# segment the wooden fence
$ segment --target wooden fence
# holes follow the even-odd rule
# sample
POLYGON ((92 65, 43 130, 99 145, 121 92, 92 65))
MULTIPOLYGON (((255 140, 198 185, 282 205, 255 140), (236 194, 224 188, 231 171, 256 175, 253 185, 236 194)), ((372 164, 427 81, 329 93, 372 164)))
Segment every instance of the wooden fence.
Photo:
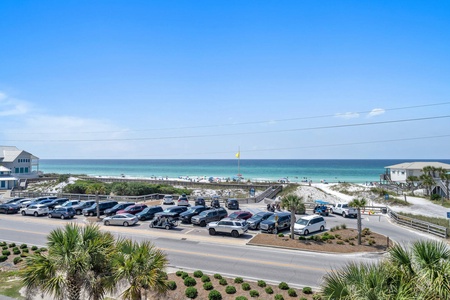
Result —
POLYGON ((388 214, 394 222, 398 223, 398 224, 412 228, 416 230, 428 233, 445 239, 447 238, 447 227, 441 226, 431 223, 425 221, 419 220, 404 216, 398 214, 388 208, 388 214))

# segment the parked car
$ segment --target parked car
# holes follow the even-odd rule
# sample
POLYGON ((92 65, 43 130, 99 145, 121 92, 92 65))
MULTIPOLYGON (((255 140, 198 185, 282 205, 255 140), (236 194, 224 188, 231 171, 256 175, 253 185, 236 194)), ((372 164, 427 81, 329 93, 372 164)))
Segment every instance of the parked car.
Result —
POLYGON ((15 197, 17 198, 13 198, 3 202, 5 204, 15 203, 16 202, 25 198, 21 197, 15 197))
POLYGON ((82 201, 78 204, 72 206, 72 207, 75 211, 77 215, 81 215, 83 209, 91 207, 92 205, 96 203, 96 201, 94 200, 85 200, 87 201, 82 201))
POLYGON ((196 198, 195 202, 195 206, 206 206, 206 203, 204 198, 201 197, 197 197, 199 198, 196 198))
POLYGON ((76 205, 79 205, 81 201, 77 200, 70 200, 65 202, 59 206, 55 206, 58 207, 72 207, 76 205))
POLYGON ((172 195, 165 195, 162 200, 162 205, 172 205, 174 204, 174 200, 172 195))
POLYGON ((195 216, 208 209, 208 208, 202 205, 198 205, 196 206, 190 207, 188 210, 180 214, 180 218, 183 223, 191 223, 191 219, 194 215, 195 216))
POLYGON ((220 205, 220 198, 217 196, 213 196, 211 201, 211 205, 209 205, 213 208, 218 208, 222 207, 220 205))
POLYGON ((249 224, 249 228, 252 229, 260 229, 260 223, 270 217, 270 216, 274 214, 271 212, 258 212, 258 213, 252 216, 251 218, 247 219, 247 223, 249 224))
POLYGON ((18 200, 12 203, 19 205, 21 208, 22 206, 22 204, 27 202, 28 203, 33 200, 30 198, 23 198, 25 199, 18 200))
POLYGON ((238 211, 234 212, 229 215, 228 214, 228 218, 233 219, 241 219, 246 220, 252 217, 253 215, 253 214, 247 211, 238 211))
POLYGON ((180 196, 177 201, 177 205, 180 206, 189 206, 189 202, 188 197, 184 194, 180 196))
POLYGON ((136 224, 138 222, 138 218, 134 215, 132 214, 125 213, 121 214, 117 214, 112 216, 105 217, 103 220, 104 226, 115 225, 119 225, 127 227, 128 226, 136 224))
POLYGON ((52 199, 41 199, 39 200, 34 200, 28 203, 22 205, 22 207, 27 207, 31 205, 35 205, 40 204, 45 205, 52 202, 54 200, 52 199))
POLYGON ((155 214, 155 218, 156 217, 159 215, 167 213, 174 213, 173 217, 175 218, 179 218, 180 214, 183 212, 187 211, 188 207, 184 206, 172 206, 167 208, 161 212, 155 214))
POLYGON ((237 209, 238 211, 239 207, 239 203, 237 199, 227 199, 226 204, 225 202, 225 206, 229 209, 237 209))
POLYGON ((76 213, 75 210, 71 207, 57 207, 50 211, 49 210, 48 217, 50 218, 54 218, 52 217, 64 219, 68 218, 72 218, 74 217, 76 213))
MULTIPOLYGON (((118 202, 116 201, 104 201, 99 203, 99 209, 100 215, 103 215, 105 210, 114 207, 118 202)), ((82 213, 83 213, 84 216, 93 216, 97 214, 97 205, 95 202, 91 207, 83 209, 82 213)))
POLYGON ((294 233, 300 235, 307 235, 310 233, 318 231, 324 231, 326 226, 326 222, 324 218, 322 216, 316 215, 310 215, 300 218, 294 225, 294 233))
POLYGON ((239 220, 227 218, 225 218, 217 222, 212 222, 208 223, 207 227, 210 235, 214 235, 218 233, 226 234, 230 234, 232 236, 236 238, 247 232, 248 228, 248 223, 244 220, 239 220))
POLYGON ((226 209, 221 207, 221 208, 205 210, 198 215, 191 218, 191 223, 194 224, 204 227, 210 222, 214 221, 218 221, 226 217, 228 213, 227 213, 226 209))
POLYGON ((105 212, 104 212, 106 216, 110 216, 119 213, 117 212, 123 210, 126 208, 132 205, 136 205, 135 204, 134 202, 121 202, 110 208, 105 210, 105 212))
POLYGON ((66 202, 70 200, 67 198, 57 198, 59 199, 55 199, 50 202, 46 204, 45 204, 49 209, 49 210, 53 209, 57 206, 61 205, 66 202))
POLYGON ((156 213, 164 211, 163 210, 161 206, 150 206, 146 208, 141 212, 137 213, 136 216, 137 216, 139 221, 149 220, 153 219, 156 213))
POLYGON ((19 212, 21 207, 16 204, 12 203, 2 203, 4 204, 0 204, 0 213, 10 214, 14 214, 19 212))
POLYGON ((330 210, 331 213, 334 214, 341 214, 345 219, 347 216, 356 218, 357 216, 357 211, 355 208, 349 207, 348 203, 336 203, 330 210))
POLYGON ((134 204, 136 205, 132 205, 128 206, 124 209, 117 211, 116 215, 117 214, 132 214, 134 215, 138 213, 143 211, 148 206, 145 204, 134 204))
POLYGON ((260 224, 261 232, 264 232, 276 234, 280 231, 290 227, 291 225, 291 216, 290 212, 277 212, 272 215, 267 219, 261 222, 260 224))
POLYGON ((48 207, 42 204, 34 204, 22 209, 21 213, 23 216, 28 215, 33 215, 37 217, 37 216, 42 215, 47 215, 49 211, 48 207))

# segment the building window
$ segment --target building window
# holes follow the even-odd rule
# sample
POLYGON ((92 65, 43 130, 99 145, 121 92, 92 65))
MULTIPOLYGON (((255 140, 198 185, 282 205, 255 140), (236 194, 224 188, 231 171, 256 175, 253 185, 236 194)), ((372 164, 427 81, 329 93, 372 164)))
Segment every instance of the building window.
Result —
POLYGON ((15 173, 19 173, 19 168, 16 167, 15 169, 15 173))
POLYGON ((0 183, 0 187, 3 188, 7 187, 6 186, 6 182, 5 181, 1 181, 0 183))
POLYGON ((22 167, 20 167, 20 173, 24 173, 24 168, 22 167))
POLYGON ((29 173, 29 168, 27 167, 25 167, 25 173, 29 173))

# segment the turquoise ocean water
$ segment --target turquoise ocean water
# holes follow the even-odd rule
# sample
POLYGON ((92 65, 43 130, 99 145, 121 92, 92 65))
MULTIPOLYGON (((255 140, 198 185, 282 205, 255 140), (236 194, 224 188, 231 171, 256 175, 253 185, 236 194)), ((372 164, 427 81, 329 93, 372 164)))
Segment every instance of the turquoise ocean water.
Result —
MULTIPOLYGON (((199 177, 235 177, 238 173, 238 160, 217 160, 211 159, 205 160, 163 159, 157 160, 145 159, 41 159, 39 163, 39 170, 45 173, 74 174, 83 174, 95 176, 122 176, 149 178, 153 176, 175 178, 188 176, 192 178, 199 177)), ((450 160, 426 160, 422 159, 408 160, 387 159, 373 160, 352 160, 318 159, 302 160, 259 159, 257 160, 241 159, 239 163, 239 171, 245 179, 257 181, 272 180, 276 181, 282 178, 287 178, 294 183, 304 180, 316 182, 323 180, 330 182, 344 182, 363 183, 373 181, 379 181, 379 176, 385 172, 385 167, 396 164, 411 161, 437 161, 450 164, 450 160)))

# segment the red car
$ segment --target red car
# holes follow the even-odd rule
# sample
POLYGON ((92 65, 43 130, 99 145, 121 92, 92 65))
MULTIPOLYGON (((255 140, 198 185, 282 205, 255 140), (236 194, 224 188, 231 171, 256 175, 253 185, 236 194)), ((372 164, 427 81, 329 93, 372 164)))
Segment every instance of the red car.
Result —
POLYGON ((246 220, 252 217, 252 213, 251 213, 247 211, 238 211, 231 213, 228 217, 228 218, 235 219, 241 219, 246 220))
POLYGON ((144 210, 147 206, 148 205, 142 204, 137 204, 129 206, 122 210, 117 211, 116 214, 120 214, 127 213, 135 215, 136 214, 144 210))

